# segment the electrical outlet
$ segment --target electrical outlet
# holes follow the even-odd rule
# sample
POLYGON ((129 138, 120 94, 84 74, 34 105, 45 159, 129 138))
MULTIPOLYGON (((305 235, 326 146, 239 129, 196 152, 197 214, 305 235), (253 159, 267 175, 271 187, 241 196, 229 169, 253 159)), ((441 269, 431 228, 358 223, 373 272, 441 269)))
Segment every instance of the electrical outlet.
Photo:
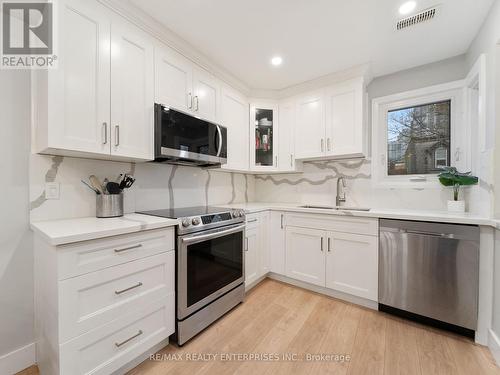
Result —
POLYGON ((60 184, 56 182, 47 182, 45 186, 45 198, 49 200, 56 200, 60 199, 60 184))

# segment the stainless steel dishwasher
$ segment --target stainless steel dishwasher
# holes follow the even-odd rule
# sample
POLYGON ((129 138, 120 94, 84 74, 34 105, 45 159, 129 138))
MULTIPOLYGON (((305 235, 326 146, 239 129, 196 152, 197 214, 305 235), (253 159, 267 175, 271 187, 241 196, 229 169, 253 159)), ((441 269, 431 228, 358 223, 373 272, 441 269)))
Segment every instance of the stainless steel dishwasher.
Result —
POLYGON ((453 330, 472 337, 477 327, 479 271, 479 227, 474 226, 382 219, 380 223, 379 264, 379 310, 397 314, 423 321, 430 324, 453 330))

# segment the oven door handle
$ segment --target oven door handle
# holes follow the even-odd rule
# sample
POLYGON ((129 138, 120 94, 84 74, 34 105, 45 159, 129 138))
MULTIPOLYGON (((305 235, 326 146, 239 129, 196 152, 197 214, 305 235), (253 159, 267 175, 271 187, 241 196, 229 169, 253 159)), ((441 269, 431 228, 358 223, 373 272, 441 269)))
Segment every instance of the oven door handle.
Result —
POLYGON ((246 225, 239 225, 239 226, 232 228, 224 230, 213 232, 209 234, 194 235, 189 237, 183 238, 182 237, 182 242, 187 244, 195 242, 198 242, 211 239, 220 237, 226 235, 238 232, 244 229, 246 225))

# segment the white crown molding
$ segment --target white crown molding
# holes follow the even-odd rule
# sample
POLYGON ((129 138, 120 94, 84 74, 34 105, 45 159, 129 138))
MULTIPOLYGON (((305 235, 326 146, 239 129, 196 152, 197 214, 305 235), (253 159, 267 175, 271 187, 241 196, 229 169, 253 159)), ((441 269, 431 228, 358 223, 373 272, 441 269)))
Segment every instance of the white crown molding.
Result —
POLYGON ((204 69, 208 71, 231 86, 248 96, 250 91, 249 87, 242 81, 221 67, 196 49, 185 40, 137 7, 128 0, 96 0, 113 11, 134 24, 157 39, 164 44, 173 49, 204 69))
POLYGON ((291 97, 305 92, 312 91, 352 79, 361 77, 364 78, 365 85, 368 85, 373 79, 371 68, 371 64, 368 63, 360 65, 351 68, 336 72, 294 85, 288 87, 280 90, 268 90, 252 89, 249 96, 254 97, 270 99, 282 99, 291 97))

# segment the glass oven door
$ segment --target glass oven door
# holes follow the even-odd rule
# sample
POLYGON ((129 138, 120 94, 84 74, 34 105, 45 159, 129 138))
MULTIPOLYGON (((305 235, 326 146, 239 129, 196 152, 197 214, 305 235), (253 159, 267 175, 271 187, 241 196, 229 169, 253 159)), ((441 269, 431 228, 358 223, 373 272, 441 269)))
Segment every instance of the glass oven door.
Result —
POLYGON ((245 225, 239 224, 179 237, 178 242, 177 308, 177 319, 183 319, 211 302, 230 290, 244 282, 244 251, 245 225))

